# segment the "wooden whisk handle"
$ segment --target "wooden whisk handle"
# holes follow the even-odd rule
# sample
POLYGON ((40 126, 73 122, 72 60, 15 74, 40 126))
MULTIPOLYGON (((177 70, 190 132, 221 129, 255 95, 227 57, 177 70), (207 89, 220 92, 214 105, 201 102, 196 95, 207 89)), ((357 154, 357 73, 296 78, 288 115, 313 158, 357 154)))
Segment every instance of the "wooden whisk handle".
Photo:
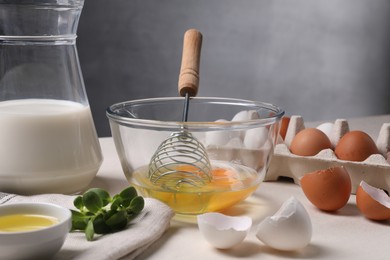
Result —
POLYGON ((184 97, 188 93, 191 97, 197 95, 199 84, 199 74, 200 56, 202 41, 202 34, 198 30, 194 29, 189 29, 184 33, 183 49, 181 67, 179 76, 178 87, 179 94, 184 97))

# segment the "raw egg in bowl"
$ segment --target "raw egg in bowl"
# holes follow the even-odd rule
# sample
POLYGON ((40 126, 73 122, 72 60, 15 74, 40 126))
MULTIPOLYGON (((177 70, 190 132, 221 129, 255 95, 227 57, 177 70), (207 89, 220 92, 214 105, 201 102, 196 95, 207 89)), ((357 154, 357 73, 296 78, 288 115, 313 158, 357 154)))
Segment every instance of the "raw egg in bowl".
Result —
POLYGON ((45 203, 15 203, 15 204, 0 205, 0 250, 2 259, 46 259, 51 257, 59 251, 63 244, 71 228, 71 214, 70 210, 53 204, 45 203))
MULTIPOLYGON (((260 183, 264 180, 277 138, 279 121, 284 114, 283 110, 274 105, 261 102, 227 98, 205 98, 193 97, 190 102, 190 107, 187 122, 181 122, 184 98, 157 98, 129 101, 112 105, 107 110, 112 134, 124 173, 128 180, 143 196, 156 198, 173 208, 176 213, 193 215, 224 210, 247 198, 257 189, 260 183), (198 144, 194 152, 188 153, 186 159, 196 154, 202 154, 202 157, 196 157, 198 161, 209 162, 207 178, 199 185, 190 183, 193 176, 197 177, 206 175, 202 172, 197 171, 198 165, 196 159, 193 165, 184 160, 179 163, 172 159, 169 169, 159 172, 160 181, 156 181, 152 178, 156 168, 154 163, 157 151, 159 151, 158 157, 164 159, 170 156, 159 147, 174 134, 183 132, 191 134, 198 144), (180 178, 185 174, 192 177, 184 180, 180 178), (167 172, 174 172, 173 177, 168 176, 167 172), (162 182, 164 175, 168 177, 166 182, 162 182), (175 185, 171 185, 169 181, 175 181, 175 185)), ((175 146, 176 158, 183 160, 187 146, 182 139, 181 142, 186 149, 180 149, 183 146, 175 146)))

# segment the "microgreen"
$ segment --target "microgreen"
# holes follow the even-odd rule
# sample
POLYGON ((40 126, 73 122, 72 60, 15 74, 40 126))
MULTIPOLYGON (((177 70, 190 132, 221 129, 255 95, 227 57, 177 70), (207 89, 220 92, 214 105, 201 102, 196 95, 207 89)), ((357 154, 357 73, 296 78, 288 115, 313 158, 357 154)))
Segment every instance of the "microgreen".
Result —
POLYGON ((84 231, 87 240, 92 241, 95 234, 102 234, 102 235, 119 231, 125 229, 128 223, 138 215, 144 208, 144 198, 138 195, 136 189, 131 186, 112 197, 111 197, 108 192, 100 188, 92 188, 88 190, 82 195, 75 197, 73 204, 78 210, 72 210, 72 229, 73 231, 77 230, 84 231))

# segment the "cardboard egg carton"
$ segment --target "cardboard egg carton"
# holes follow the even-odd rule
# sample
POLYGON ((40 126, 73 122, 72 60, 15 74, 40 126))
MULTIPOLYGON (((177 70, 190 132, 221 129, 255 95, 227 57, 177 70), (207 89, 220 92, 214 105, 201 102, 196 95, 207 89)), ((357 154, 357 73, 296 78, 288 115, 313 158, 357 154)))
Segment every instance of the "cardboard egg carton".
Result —
MULTIPOLYGON (((314 156, 301 156, 290 153, 289 147, 293 139, 298 132, 305 128, 302 116, 291 116, 284 142, 280 138, 277 145, 275 146, 274 155, 271 161, 265 181, 273 181, 277 180, 281 177, 285 177, 292 178, 296 184, 300 184, 299 179, 304 175, 313 171, 325 169, 336 166, 344 166, 350 174, 352 185, 352 193, 355 193, 358 186, 362 180, 375 187, 390 191, 390 165, 387 159, 390 149, 390 123, 383 124, 379 132, 376 142, 378 148, 381 154, 373 154, 364 161, 360 162, 346 161, 338 159, 332 149, 327 149, 323 150, 314 156)), ((334 147, 343 135, 349 131, 349 126, 347 120, 343 119, 336 119, 333 125, 331 142, 334 147)))

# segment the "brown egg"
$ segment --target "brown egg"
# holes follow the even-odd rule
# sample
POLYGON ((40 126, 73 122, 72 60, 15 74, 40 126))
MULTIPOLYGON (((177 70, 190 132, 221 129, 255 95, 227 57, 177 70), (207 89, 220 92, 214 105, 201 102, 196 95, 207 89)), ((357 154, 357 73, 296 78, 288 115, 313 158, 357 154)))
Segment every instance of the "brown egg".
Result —
POLYGON ((290 121, 290 117, 285 116, 281 119, 280 130, 279 132, 283 140, 284 140, 287 132, 288 126, 290 121))
POLYGON ((390 220, 390 197, 382 190, 369 185, 366 182, 362 181, 357 189, 356 196, 356 202, 357 206, 362 214, 367 218, 373 220, 390 220))
POLYGON ((345 206, 348 201, 352 189, 350 176, 347 171, 344 167, 334 167, 328 169, 315 171, 311 173, 305 174, 300 180, 301 187, 304 193, 310 202, 318 208, 325 211, 335 211, 345 206))
POLYGON ((335 153, 337 157, 342 160, 355 161, 363 161, 367 159, 370 155, 374 154, 378 154, 380 153, 375 143, 369 135, 361 131, 350 131, 343 136, 339 141, 335 148, 335 153))
POLYGON ((300 131, 293 139, 290 146, 290 151, 294 154, 302 156, 313 156, 317 154, 322 150, 330 148, 331 150, 332 145, 328 137, 322 131, 315 128, 307 128, 300 131))

